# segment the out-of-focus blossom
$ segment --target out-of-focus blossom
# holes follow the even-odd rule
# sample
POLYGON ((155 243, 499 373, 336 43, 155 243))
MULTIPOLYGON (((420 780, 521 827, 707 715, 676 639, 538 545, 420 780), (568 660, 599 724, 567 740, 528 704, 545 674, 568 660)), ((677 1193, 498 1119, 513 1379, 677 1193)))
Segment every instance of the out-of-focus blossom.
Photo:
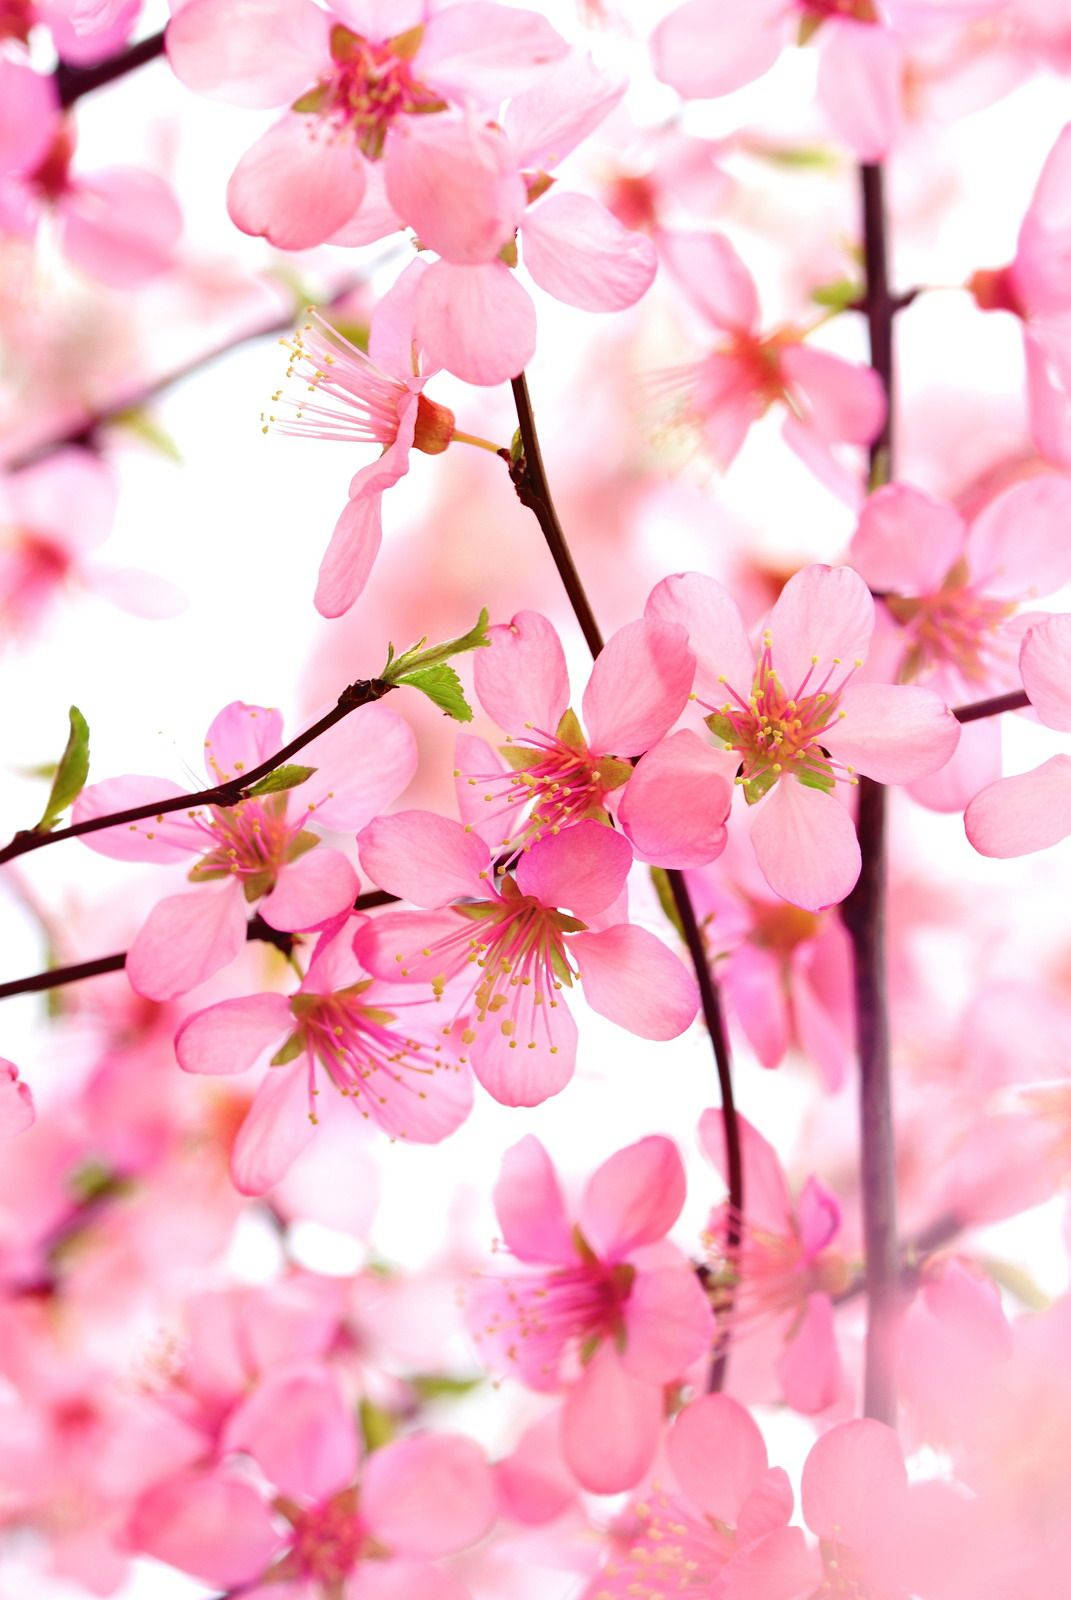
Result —
POLYGON ((0 1058, 0 1135, 6 1138, 20 1133, 33 1124, 35 1117, 35 1108, 30 1088, 20 1079, 18 1068, 11 1062, 0 1058))

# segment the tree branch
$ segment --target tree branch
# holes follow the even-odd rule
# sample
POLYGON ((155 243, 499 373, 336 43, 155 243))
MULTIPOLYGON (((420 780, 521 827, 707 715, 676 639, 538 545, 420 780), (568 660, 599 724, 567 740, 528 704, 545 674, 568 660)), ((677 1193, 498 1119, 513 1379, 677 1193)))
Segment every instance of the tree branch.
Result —
POLYGON ((61 107, 68 108, 85 95, 121 78, 164 54, 164 35, 162 31, 134 43, 109 58, 89 66, 75 65, 62 61, 56 67, 53 77, 61 107))
POLYGON ((1005 712, 1023 709, 1029 706, 1030 702, 1025 690, 1016 690, 998 696, 952 708, 952 715, 961 723, 968 723, 1005 712))

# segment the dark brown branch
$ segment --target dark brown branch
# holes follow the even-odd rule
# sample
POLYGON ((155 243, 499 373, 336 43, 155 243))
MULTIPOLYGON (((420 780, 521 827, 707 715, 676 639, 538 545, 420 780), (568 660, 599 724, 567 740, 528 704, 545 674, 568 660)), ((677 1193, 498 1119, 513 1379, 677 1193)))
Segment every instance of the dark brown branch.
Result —
POLYGON ((1003 713, 1026 708, 1031 704, 1025 690, 1017 690, 987 699, 952 708, 952 714, 961 723, 967 723, 1003 713))
POLYGON ((209 788, 95 817, 46 833, 29 830, 19 831, 0 852, 0 865, 19 856, 62 840, 202 806, 230 807, 247 798, 252 787, 357 708, 382 698, 394 686, 388 682, 376 679, 358 681, 346 687, 331 710, 265 761, 236 778, 209 788))
POLYGON ((61 108, 68 108, 84 96, 121 78, 162 55, 164 51, 164 32, 162 31, 134 43, 109 58, 89 66, 80 66, 61 61, 53 75, 61 108))

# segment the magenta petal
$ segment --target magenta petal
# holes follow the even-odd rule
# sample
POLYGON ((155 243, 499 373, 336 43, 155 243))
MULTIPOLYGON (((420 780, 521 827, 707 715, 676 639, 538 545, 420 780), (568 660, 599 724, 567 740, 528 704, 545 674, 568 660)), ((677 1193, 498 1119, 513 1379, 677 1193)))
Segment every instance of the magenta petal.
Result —
POLYGON ((175 1039, 175 1050, 180 1065, 185 1071, 201 1074, 229 1074, 242 1072, 252 1065, 265 1050, 278 1041, 294 1026, 294 1018, 287 999, 281 994, 262 993, 225 1001, 189 1016, 180 1026, 175 1039))
POLYGON ((578 963, 586 1001, 595 1011, 640 1037, 656 1040, 673 1039, 685 1031, 697 1013, 699 998, 695 980, 676 955, 649 931, 623 922, 599 932, 577 934, 570 946, 578 963))
POLYGON ((696 690, 718 704, 725 698, 722 678, 745 698, 750 692, 755 670, 755 656, 738 606, 727 590, 715 580, 699 573, 678 573, 665 578, 651 591, 645 610, 647 616, 682 625, 686 631, 689 644, 697 659, 696 690))
POLYGON ((679 1151, 673 1141, 661 1135, 651 1135, 613 1154, 595 1170, 586 1185, 579 1210, 580 1227, 588 1243, 602 1258, 617 1262, 642 1245, 653 1244, 663 1239, 678 1217, 685 1200, 686 1179, 679 1151))
POLYGON ((834 758, 882 783, 907 783, 939 770, 952 757, 960 737, 960 725, 938 695, 929 689, 920 686, 854 682, 842 692, 840 719, 832 723, 822 739, 834 758))
POLYGON ((592 750, 624 756, 641 755, 666 733, 686 705, 695 673, 695 657, 689 648, 686 629, 679 624, 646 616, 615 631, 597 658, 581 704, 592 750))
POLYGON ((313 1137, 316 1131, 310 1115, 309 1068, 304 1057, 289 1066, 270 1068, 260 1086, 235 1141, 231 1154, 231 1175, 236 1188, 244 1195, 264 1194, 281 1178, 313 1137))
POLYGON ((751 826, 751 837, 758 863, 771 888, 784 899, 807 910, 819 910, 842 900, 856 883, 860 868, 860 853, 853 820, 844 805, 835 796, 805 786, 790 778, 779 781, 773 791, 761 804, 751 826))
POLYGON ((361 1507, 373 1537, 404 1556, 435 1557, 450 1554, 478 1541, 495 1519, 496 1504, 492 1474, 482 1451, 474 1442, 459 1435, 423 1433, 397 1440, 374 1452, 367 1461, 361 1484, 361 1507))
POLYGON ((132 1548, 224 1590, 249 1584, 266 1570, 282 1541, 273 1524, 268 1505, 250 1485, 213 1473, 192 1471, 170 1478, 139 1497, 127 1528, 132 1548))
POLYGON ((564 1401, 561 1420, 562 1454, 581 1486, 595 1493, 615 1493, 635 1486, 649 1468, 657 1447, 663 1420, 662 1387, 639 1381, 625 1370, 610 1341, 605 1339, 564 1401))
POLYGON ((787 692, 792 693, 798 685, 817 672, 824 675, 836 659, 842 661, 846 669, 867 656, 874 624, 874 603, 862 578, 849 568, 812 565, 799 570, 786 584, 768 617, 767 630, 771 634, 773 663, 787 692))
POLYGON ((490 1016, 477 1026, 477 1037, 469 1052, 473 1071, 487 1092, 502 1104, 514 1106, 533 1106, 560 1092, 571 1079, 575 1067, 578 1027, 564 998, 551 999, 548 1004, 534 1006, 531 988, 523 990, 509 1013, 501 1016, 513 1024, 510 1035, 503 1034, 500 1017, 490 1016))
POLYGON ((648 237, 625 227, 599 202, 581 193, 555 191, 526 213, 521 228, 524 263, 537 285, 562 302, 592 312, 622 310, 634 304, 647 292, 657 272, 657 255, 648 237))
POLYGON ((260 914, 271 927, 287 931, 294 931, 314 928, 352 906, 359 887, 357 874, 345 856, 339 851, 319 846, 281 869, 275 888, 259 903, 260 914))
POLYGON ((324 242, 350 219, 360 206, 365 190, 365 168, 355 146, 316 119, 289 113, 262 135, 238 163, 227 186, 227 207, 233 223, 247 234, 262 236, 279 249, 302 250, 324 242))
POLYGON ((132 987, 141 995, 154 1000, 172 999, 184 994, 233 961, 246 942, 245 901, 237 881, 228 881, 220 888, 202 888, 162 900, 153 908, 127 954, 126 972, 132 987))
POLYGON ((658 1384, 680 1381, 695 1362, 709 1350, 715 1332, 711 1304, 690 1265, 638 1272, 625 1308, 626 1343, 621 1359, 626 1370, 639 1379, 658 1384))
POLYGON ((363 868, 376 884, 401 898, 429 909, 463 898, 489 899, 489 853, 485 844, 461 824, 425 811, 413 810, 375 819, 359 836, 358 843, 363 868))
POLYGON ((382 704, 372 704, 360 707, 304 748, 299 761, 316 769, 314 776, 300 789, 298 798, 315 803, 314 819, 319 826, 340 831, 359 831, 403 792, 413 778, 417 765, 416 739, 406 720, 382 704))
POLYGON ((191 0, 172 16, 166 35, 167 56, 178 79, 192 89, 249 108, 267 109, 288 102, 315 83, 329 63, 329 14, 308 0, 239 0, 191 0))
POLYGON ((1030 772, 997 781, 981 791, 967 807, 964 818, 967 838, 982 855, 999 858, 1015 857, 1048 848, 1071 833, 1071 757, 1057 755, 1030 772))
POLYGON ((640 857, 668 868, 689 868, 707 864, 723 852, 727 838, 725 824, 731 805, 733 791, 724 755, 712 749, 690 730, 680 729, 643 755, 624 791, 619 810, 619 820, 640 857))
POLYGON ((516 870, 516 884, 523 894, 535 897, 546 907, 566 908, 585 921, 594 918, 611 906, 624 887, 633 858, 631 848, 621 834, 593 820, 584 820, 558 834, 544 837, 523 854, 516 870))
POLYGON ((475 652, 474 673, 476 692, 486 712, 505 730, 523 742, 525 730, 531 728, 553 735, 569 701, 569 684, 564 653, 557 631, 545 617, 533 610, 516 613, 509 623, 489 628, 490 647, 475 652))
POLYGON ((726 1395, 712 1393, 693 1402, 680 1413, 668 1435, 665 1453, 679 1485, 706 1516, 735 1529, 745 1502, 762 1481, 767 1469, 767 1451, 761 1432, 746 1408, 726 1395))
POLYGON ((379 550, 382 537, 381 496, 407 472, 419 397, 414 396, 399 409, 399 433, 395 440, 376 461, 361 469, 351 482, 349 501, 339 517, 320 566, 314 604, 322 616, 335 617, 344 614, 362 593, 379 550))
POLYGON ((355 1478, 359 1456, 355 1419, 333 1374, 324 1366, 309 1363, 283 1369, 264 1380, 227 1420, 221 1443, 224 1450, 241 1451, 252 1456, 272 1484, 285 1494, 317 1501, 348 1486, 355 1478))
POLYGON ((719 330, 748 333, 758 326, 760 311, 757 289, 750 272, 728 239, 719 233, 664 232, 660 239, 660 248, 666 265, 701 313, 719 330))
POLYGON ((203 747, 206 771, 212 784, 240 776, 274 756, 283 743, 283 721, 278 710, 239 701, 230 703, 215 717, 206 734, 203 747))
POLYGON ((872 588, 915 597, 937 591, 952 566, 962 556, 967 529, 956 509, 907 484, 893 483, 880 489, 865 500, 849 550, 849 563, 872 588))
MULTIPOLYGON (((203 830, 187 819, 187 814, 180 811, 149 818, 133 824, 126 824, 85 835, 84 844, 102 854, 121 860, 171 862, 183 860, 189 853, 202 853, 211 843, 203 830)), ((88 786, 78 797, 72 810, 72 821, 77 823, 160 800, 176 798, 186 792, 178 785, 161 778, 145 775, 129 775, 88 786)))
POLYGON ((1064 731, 1071 730, 1071 615, 1057 615, 1033 627, 1025 637, 1020 654, 1020 665, 1024 687, 1039 717, 1047 726, 1064 731))
POLYGON ((650 46, 655 73, 686 98, 716 97, 731 92, 765 73, 780 55, 784 37, 781 23, 784 10, 781 0, 752 0, 744 14, 734 0, 687 0, 661 22, 652 35, 650 46))
POLYGON ((562 1193, 553 1164, 540 1141, 532 1135, 528 1135, 506 1151, 494 1192, 494 1204, 505 1245, 518 1260, 529 1262, 548 1262, 563 1265, 576 1261, 576 1251, 562 1193))
POLYGON ((459 266, 443 260, 432 264, 421 285, 418 310, 418 336, 430 359, 470 384, 496 385, 518 375, 534 353, 536 332, 535 310, 529 295, 505 264, 495 261, 476 266, 459 266))
POLYGON ((827 1294, 810 1294, 807 1299, 803 1316, 795 1326, 778 1359, 777 1370, 785 1401, 797 1411, 809 1415, 822 1411, 834 1403, 843 1390, 844 1378, 836 1342, 834 1309, 827 1294))

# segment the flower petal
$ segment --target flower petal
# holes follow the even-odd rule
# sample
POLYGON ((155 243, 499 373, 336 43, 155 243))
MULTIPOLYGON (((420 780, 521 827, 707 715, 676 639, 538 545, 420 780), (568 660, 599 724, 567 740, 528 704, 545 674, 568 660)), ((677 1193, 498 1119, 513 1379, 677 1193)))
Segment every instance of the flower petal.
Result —
POLYGON ((492 263, 504 245, 512 239, 525 211, 527 195, 510 143, 500 128, 473 119, 438 117, 397 118, 391 129, 385 156, 386 189, 389 202, 408 227, 413 229, 424 248, 435 251, 449 263, 471 265, 492 263))
POLYGON ((378 818, 361 832, 358 842, 362 866, 369 877, 381 888, 423 907, 434 908, 462 898, 489 899, 489 853, 485 844, 459 823, 429 812, 412 810, 378 818))
POLYGON ((418 395, 399 406, 399 432, 394 441, 376 461, 361 469, 351 482, 348 502, 337 521, 319 570, 315 598, 316 609, 325 617, 336 617, 345 613, 363 592, 382 540, 381 496, 407 473, 417 411, 418 395))
POLYGON ((782 779, 760 805, 751 826, 751 838, 760 868, 774 892, 804 909, 819 910, 843 900, 858 879, 861 861, 855 826, 847 809, 835 796, 807 787, 791 779, 782 779))
POLYGON ((175 1050, 180 1066, 188 1072, 200 1074, 230 1074, 245 1071, 269 1047, 282 1039, 295 1023, 287 997, 274 993, 262 993, 227 1000, 185 1018, 175 1037, 175 1050))
POLYGON ((266 109, 289 102, 315 83, 329 63, 329 14, 307 0, 198 0, 191 0, 171 17, 165 40, 169 62, 179 80, 195 91, 245 107, 266 109))
POLYGON ((657 255, 647 236, 623 226, 605 207, 588 195, 554 191, 526 213, 521 226, 524 264, 537 284, 560 301, 590 312, 622 310, 634 304, 647 292, 657 272, 657 255))
POLYGON ((667 868, 689 868, 707 864, 721 854, 728 839, 725 824, 731 805, 733 790, 726 771, 725 758, 688 729, 681 729, 649 750, 638 763, 625 788, 618 813, 622 825, 639 856, 667 868))
POLYGON ((592 751, 625 757, 641 755, 666 734, 688 701, 695 672, 695 661, 684 626, 651 616, 627 624, 612 635, 597 658, 581 704, 592 751))
POLYGON ((677 622, 685 628, 689 645, 697 660, 696 690, 719 705, 724 698, 723 679, 745 698, 750 692, 755 671, 755 656, 738 606, 727 590, 715 580, 699 573, 678 573, 665 578, 652 590, 645 608, 646 615, 667 622, 677 622))
POLYGON ((665 264, 700 312, 716 329, 748 334, 758 326, 760 315, 758 295, 753 277, 734 247, 724 235, 708 232, 671 232, 661 235, 660 248, 665 264))
MULTIPOLYGON (((188 819, 188 813, 179 811, 82 836, 84 844, 99 853, 121 860, 172 862, 181 860, 191 853, 202 853, 211 843, 204 831, 188 819)), ((157 777, 145 775, 128 775, 88 786, 79 795, 72 810, 72 821, 78 823, 159 800, 176 798, 186 792, 178 785, 157 777)))
POLYGON ((822 736, 825 746, 837 759, 882 783, 906 783, 940 770, 954 753, 960 737, 960 725, 937 693, 921 686, 854 682, 843 691, 840 716, 822 736))
POLYGON ((967 528, 956 509, 905 483, 888 484, 866 498, 849 550, 849 562, 871 588, 911 596, 928 595, 938 590, 950 569, 962 555, 967 528))
POLYGON ((1071 553, 1065 533, 1071 520, 1071 478, 1058 473, 1040 473, 1010 486, 988 503, 971 523, 965 548, 972 582, 994 595, 1026 600, 1048 595, 1071 580, 1071 553))
POLYGON ((300 754, 300 762, 316 768, 314 776, 303 786, 299 795, 315 805, 314 819, 319 826, 340 831, 359 831, 401 794, 415 775, 418 761, 415 736, 407 722, 385 706, 375 703, 359 707, 308 745, 300 754))
POLYGON ((186 993, 234 960, 246 942, 245 901, 237 881, 229 881, 218 888, 202 888, 162 900, 153 908, 130 948, 126 963, 127 977, 136 992, 152 1000, 169 1000, 186 993))
POLYGON ((1057 755, 1030 772, 997 781, 981 791, 967 807, 964 818, 967 836, 974 848, 984 855, 999 858, 1015 857, 1048 848, 1071 834, 1071 756, 1057 755))
POLYGON ((527 727, 553 735, 569 702, 569 683, 564 653, 557 631, 544 616, 531 610, 516 613, 508 624, 495 625, 487 631, 491 647, 475 651, 474 674, 476 692, 484 709, 503 729, 521 739, 527 727))
POLYGON ((431 360, 465 381, 481 385, 495 385, 516 376, 527 364, 535 349, 536 321, 532 299, 505 264, 495 261, 476 266, 458 266, 443 260, 433 264, 422 282, 418 299, 418 337, 431 360))
POLYGON ((735 1529, 745 1502, 762 1481, 768 1466, 767 1451, 761 1432, 747 1410, 735 1400, 723 1394, 709 1394, 694 1401, 679 1414, 666 1440, 666 1455, 677 1482, 704 1515, 735 1529))
POLYGON ((261 1195, 273 1187, 313 1138, 316 1128, 310 1117, 309 1066, 304 1057, 289 1066, 270 1068, 260 1086, 236 1138, 231 1154, 231 1176, 236 1188, 244 1195, 261 1195))
POLYGON ((623 922, 599 932, 577 934, 569 945, 580 966, 580 976, 586 1001, 594 1010, 640 1037, 657 1040, 673 1039, 686 1030, 697 1013, 699 998, 695 980, 676 955, 651 932, 623 922))
POLYGON ((491 1015, 476 1026, 476 1038, 470 1050, 472 1069, 483 1086, 500 1104, 533 1106, 560 1092, 571 1079, 576 1064, 577 1026, 565 998, 551 998, 541 1005, 534 1004, 533 986, 519 989, 509 1014, 491 1015), (502 1031, 503 1020, 512 1026, 509 1035, 502 1031))
POLYGON ((275 124, 242 156, 227 185, 227 209, 234 224, 246 234, 261 236, 280 249, 301 250, 323 243, 352 217, 362 202, 366 185, 364 164, 354 145, 317 120, 298 114, 288 114, 275 124))
POLYGON ((563 1455, 580 1484, 593 1493, 611 1494, 633 1487, 642 1478, 654 1457, 662 1427, 663 1407, 661 1387, 638 1380, 626 1371, 609 1340, 604 1340, 566 1397, 561 1418, 563 1455))
POLYGON ((20 1133, 33 1124, 36 1115, 32 1095, 28 1086, 20 1080, 17 1067, 9 1061, 0 1058, 0 1137, 6 1138, 20 1133))
POLYGON ((812 565, 801 569, 788 581, 770 612, 766 627, 771 637, 773 661, 786 692, 792 695, 804 679, 822 677, 834 662, 841 661, 849 668, 854 661, 866 659, 874 623, 874 604, 863 578, 849 568, 812 565))
POLYGON ((576 1258, 576 1250, 562 1192, 552 1162, 544 1147, 534 1135, 527 1135, 505 1152, 494 1192, 495 1210, 506 1246, 519 1261, 572 1264, 576 1258))
POLYGON ((637 1272, 625 1309, 626 1344, 621 1359, 625 1369, 635 1377, 658 1384, 679 1381, 710 1346, 715 1332, 711 1304, 693 1269, 689 1265, 637 1272))
POLYGON ((269 1507, 252 1486, 213 1472, 189 1471, 170 1478, 138 1497, 127 1528, 132 1548, 224 1590, 250 1584, 267 1569, 282 1540, 273 1525, 269 1507))
POLYGON ((285 1494, 319 1501, 349 1485, 355 1477, 359 1457, 355 1419, 333 1374, 325 1367, 311 1362, 288 1367, 267 1377, 230 1415, 222 1432, 222 1449, 249 1453, 271 1482, 285 1494))
POLYGON ((492 1474, 482 1451, 473 1441, 460 1435, 423 1433, 397 1440, 374 1452, 367 1461, 361 1484, 361 1505, 371 1533, 388 1548, 405 1556, 436 1557, 450 1554, 478 1541, 495 1520, 496 1504, 492 1474))
POLYGON ((611 1155, 588 1179, 577 1215, 585 1238, 598 1255, 607 1261, 620 1261, 636 1248, 661 1241, 676 1222, 684 1202, 686 1190, 685 1172, 677 1146, 665 1136, 651 1135, 611 1155))
POLYGON ((733 0, 688 0, 669 14, 654 31, 650 45, 656 76, 673 87, 686 99, 714 97, 732 92, 765 73, 780 55, 784 39, 780 21, 784 8, 779 0, 751 0, 745 14, 733 0))
POLYGON ((206 771, 212 783, 220 783, 242 775, 275 755, 283 744, 283 721, 278 710, 235 700, 227 705, 215 718, 207 731, 203 746, 206 771))
POLYGON ((1071 615, 1057 615, 1033 627, 1025 637, 1020 654, 1020 664, 1024 688, 1040 718, 1047 726, 1064 731, 1071 730, 1071 615))
POLYGON ((589 921, 611 906, 624 887, 632 860, 632 851, 624 837, 613 829, 592 820, 584 820, 558 834, 544 837, 523 854, 516 870, 516 884, 523 894, 533 896, 547 907, 568 909, 583 921, 589 921))

